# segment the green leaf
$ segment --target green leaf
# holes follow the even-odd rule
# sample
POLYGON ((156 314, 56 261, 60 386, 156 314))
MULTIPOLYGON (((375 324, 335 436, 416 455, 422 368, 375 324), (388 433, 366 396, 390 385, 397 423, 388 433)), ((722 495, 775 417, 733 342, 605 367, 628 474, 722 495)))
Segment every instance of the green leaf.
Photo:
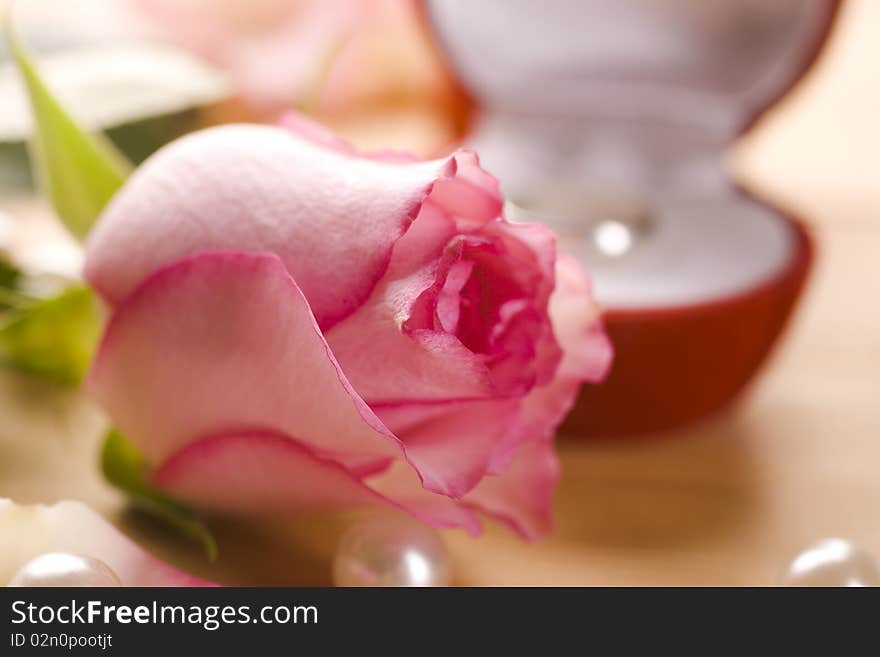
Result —
POLYGON ((22 273, 15 265, 3 258, 0 253, 0 313, 14 308, 21 304, 22 300, 22 296, 19 291, 18 287, 22 277, 22 273))
POLYGON ((32 109, 35 126, 31 154, 35 170, 44 190, 59 216, 74 235, 80 239, 84 238, 104 207, 123 183, 132 169, 131 165, 106 137, 100 134, 92 135, 80 128, 74 120, 47 88, 11 26, 11 15, 4 17, 5 34, 12 54, 24 81, 32 109))
MULTIPOLYGON (((15 290, 21 278, 21 271, 14 265, 1 257, 0 258, 0 289, 9 290, 15 290)), ((2 306, 2 301, 0 301, 0 306, 2 306)))
POLYGON ((129 494, 135 504, 146 512, 161 520, 181 534, 202 544, 209 560, 215 561, 218 551, 216 541, 205 524, 190 510, 175 500, 155 489, 147 481, 149 466, 134 446, 120 433, 115 429, 108 432, 105 438, 101 454, 101 465, 105 478, 116 487, 129 494))
MULTIPOLYGON (((56 296, 46 299, 35 299, 19 295, 21 301, 10 310, 0 315, 0 362, 21 371, 36 375, 67 385, 77 385, 86 372, 99 337, 101 322, 93 295, 89 287, 75 286, 67 289, 56 296)), ((9 295, 18 294, 10 290, 9 295)))

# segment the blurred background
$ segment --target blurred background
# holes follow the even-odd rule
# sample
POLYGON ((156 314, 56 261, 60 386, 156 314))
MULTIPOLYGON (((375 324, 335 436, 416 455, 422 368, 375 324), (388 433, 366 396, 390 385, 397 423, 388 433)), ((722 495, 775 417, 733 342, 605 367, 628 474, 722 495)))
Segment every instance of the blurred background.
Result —
MULTIPOLYGON (((564 476, 557 503, 559 532, 548 542, 529 547, 498 529, 481 542, 449 535, 461 584, 773 584, 796 551, 825 536, 843 536, 880 556, 880 405, 880 311, 874 301, 880 249, 880 86, 880 4, 869 0, 739 0, 436 1, 378 0, 26 0, 15 3, 15 23, 51 87, 84 126, 107 133, 136 163, 181 134, 209 125, 238 121, 274 122, 284 110, 305 111, 363 149, 401 149, 432 158, 461 145, 478 150, 485 166, 501 179, 512 219, 546 221, 558 231, 561 247, 577 255, 590 270, 618 356, 608 383, 586 392, 567 424, 561 446, 564 476)), ((222 558, 214 566, 123 510, 122 500, 101 481, 92 464, 102 421, 77 392, 58 390, 10 372, 0 378, 0 494, 28 502, 77 497, 88 501, 165 557, 222 582, 259 583, 323 583, 340 524, 332 518, 305 519, 287 527, 221 525, 222 558), (250 564, 248 541, 259 541, 266 563, 250 564)), ((0 254, 24 270, 76 278, 82 253, 36 192, 25 146, 32 129, 26 96, 5 50, 0 46, 0 254)))

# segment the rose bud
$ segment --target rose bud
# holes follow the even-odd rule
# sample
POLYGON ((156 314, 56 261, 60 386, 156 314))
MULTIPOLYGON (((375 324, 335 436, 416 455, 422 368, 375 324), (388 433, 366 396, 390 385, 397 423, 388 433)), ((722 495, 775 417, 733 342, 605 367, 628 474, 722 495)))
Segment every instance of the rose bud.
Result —
POLYGON ((478 510, 506 522, 527 538, 542 535, 551 528, 552 495, 559 472, 552 438, 583 382, 603 379, 612 355, 584 272, 572 259, 556 255, 554 234, 542 225, 505 221, 498 183, 467 150, 426 162, 395 154, 361 155, 316 125, 292 115, 279 127, 239 125, 202 130, 167 146, 138 169, 105 210, 87 243, 86 277, 113 309, 87 385, 121 432, 144 453, 157 488, 188 503, 216 511, 273 514, 317 509, 391 504, 438 528, 458 526, 479 533, 478 510))

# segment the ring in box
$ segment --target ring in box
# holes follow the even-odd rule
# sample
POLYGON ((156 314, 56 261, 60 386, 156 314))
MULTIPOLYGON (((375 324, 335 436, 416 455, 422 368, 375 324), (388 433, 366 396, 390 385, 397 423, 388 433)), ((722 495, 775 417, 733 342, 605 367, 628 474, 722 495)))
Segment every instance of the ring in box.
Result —
POLYGON ((829 0, 461 0, 435 0, 424 3, 427 20, 451 66, 478 108, 466 142, 497 177, 512 205, 508 216, 544 221, 558 232, 561 249, 578 256, 590 271, 617 356, 611 375, 601 386, 586 386, 565 428, 584 435, 641 434, 670 428, 722 408, 749 382, 781 332, 805 283, 814 248, 803 226, 784 211, 768 206, 731 182, 724 171, 723 152, 757 117, 784 95, 811 65, 828 35, 839 3, 829 0))

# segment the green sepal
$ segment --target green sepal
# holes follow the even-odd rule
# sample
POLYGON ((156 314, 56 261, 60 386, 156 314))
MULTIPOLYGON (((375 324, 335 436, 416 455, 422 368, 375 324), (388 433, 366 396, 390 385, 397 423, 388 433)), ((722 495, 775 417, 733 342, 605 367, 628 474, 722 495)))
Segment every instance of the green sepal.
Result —
POLYGON ((209 560, 213 561, 217 558, 218 548, 215 539, 205 524, 188 508, 151 486, 147 480, 149 467, 145 460, 133 445, 117 430, 111 429, 105 437, 101 453, 101 468, 106 479, 113 485, 129 495, 133 503, 142 510, 160 520, 187 538, 197 541, 202 545, 209 560))
POLYGON ((101 321, 97 304, 90 289, 83 286, 73 286, 52 297, 45 299, 28 298, 12 290, 8 290, 8 301, 14 301, 13 294, 21 298, 17 305, 9 304, 4 312, 0 313, 0 364, 65 385, 78 385, 88 368, 100 335, 101 321))
MULTIPOLYGON (((0 254, 0 289, 12 291, 16 289, 22 277, 22 272, 13 264, 5 259, 0 254)), ((0 309, 4 308, 4 302, 0 298, 0 309)))
POLYGON ((3 18, 5 35, 15 62, 22 76, 31 105, 34 123, 31 156, 36 173, 47 197, 66 226, 77 238, 83 239, 103 209, 131 172, 132 166, 104 135, 89 133, 83 130, 48 89, 24 47, 13 31, 10 12, 3 18))

